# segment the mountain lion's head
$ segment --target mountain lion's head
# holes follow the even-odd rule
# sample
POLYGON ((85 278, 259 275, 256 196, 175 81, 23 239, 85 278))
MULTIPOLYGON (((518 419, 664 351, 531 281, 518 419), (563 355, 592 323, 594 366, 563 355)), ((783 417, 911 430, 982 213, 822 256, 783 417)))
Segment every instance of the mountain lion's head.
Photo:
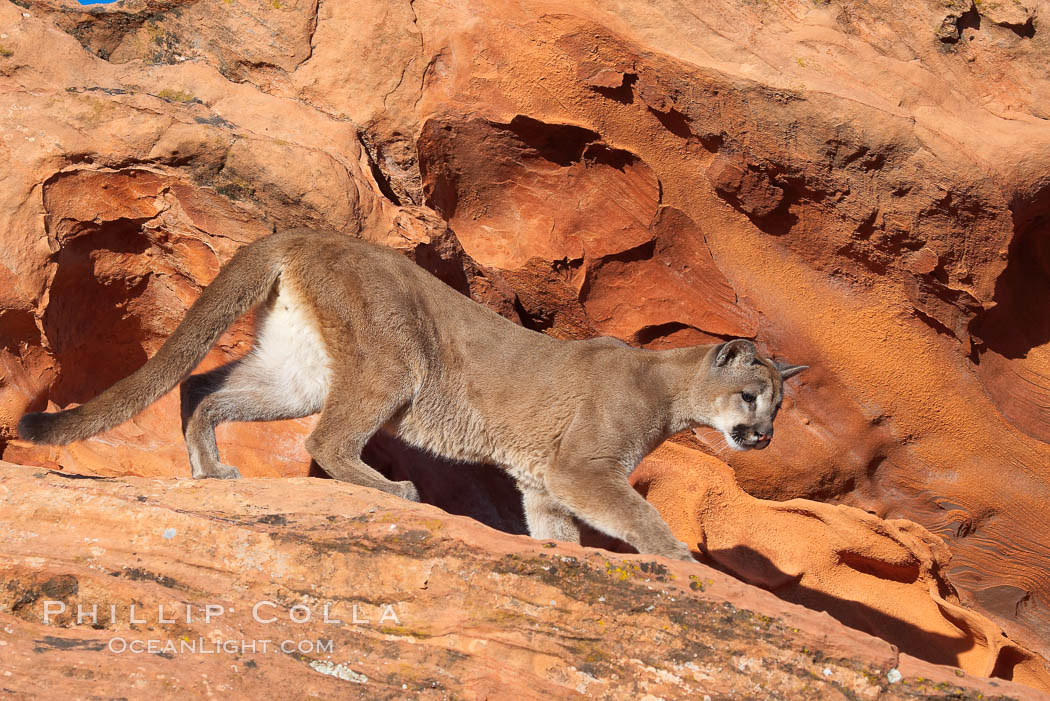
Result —
POLYGON ((729 446, 736 450, 763 449, 769 445, 773 434, 773 422, 781 405, 783 394, 783 382, 805 370, 808 366, 776 363, 760 356, 752 342, 740 338, 715 347, 709 355, 710 362, 708 383, 715 389, 714 396, 709 398, 708 418, 710 425, 723 434, 729 446))

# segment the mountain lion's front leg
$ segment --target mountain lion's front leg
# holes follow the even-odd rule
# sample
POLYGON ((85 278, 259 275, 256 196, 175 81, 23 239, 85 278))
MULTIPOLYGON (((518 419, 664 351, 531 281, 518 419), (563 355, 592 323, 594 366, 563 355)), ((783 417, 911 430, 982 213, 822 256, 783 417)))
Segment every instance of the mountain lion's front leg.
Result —
POLYGON ((523 505, 530 536, 542 540, 555 540, 576 543, 580 542, 580 532, 571 512, 554 499, 547 491, 541 488, 529 487, 519 484, 523 495, 523 505))
POLYGON ((693 561, 693 557, 687 545, 676 538, 657 510, 627 483, 624 467, 612 460, 587 460, 570 464, 563 463, 546 476, 546 485, 551 495, 583 520, 607 534, 625 541, 642 553, 659 555, 678 560, 693 561))

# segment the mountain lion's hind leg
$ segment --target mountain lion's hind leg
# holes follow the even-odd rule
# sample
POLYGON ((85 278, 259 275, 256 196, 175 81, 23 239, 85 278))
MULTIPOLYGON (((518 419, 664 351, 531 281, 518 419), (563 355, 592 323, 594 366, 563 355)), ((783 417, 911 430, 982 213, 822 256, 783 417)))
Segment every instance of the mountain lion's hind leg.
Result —
POLYGON ((546 490, 519 484, 523 495, 523 504, 527 526, 531 537, 541 540, 555 540, 574 543, 580 543, 580 532, 571 512, 554 499, 546 490))
POLYGON ((215 428, 219 423, 242 421, 264 421, 299 418, 318 412, 320 402, 292 391, 255 356, 251 355, 207 373, 191 376, 180 387, 183 429, 191 466, 193 479, 218 478, 231 479, 240 477, 239 471, 234 467, 221 462, 215 438, 215 428))
POLYGON ((402 407, 411 399, 411 391, 405 387, 407 372, 399 373, 391 367, 380 371, 356 372, 357 382, 341 376, 333 384, 330 394, 331 400, 325 405, 318 423, 306 443, 307 450, 325 472, 335 479, 373 488, 414 501, 419 501, 418 490, 411 481, 391 481, 361 460, 361 453, 368 440, 402 407))

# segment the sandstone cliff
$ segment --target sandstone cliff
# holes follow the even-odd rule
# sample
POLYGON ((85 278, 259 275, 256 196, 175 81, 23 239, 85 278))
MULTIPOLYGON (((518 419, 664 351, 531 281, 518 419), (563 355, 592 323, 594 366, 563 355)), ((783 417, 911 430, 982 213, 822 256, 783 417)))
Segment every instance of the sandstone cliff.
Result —
MULTIPOLYGON (((60 449, 39 449, 14 440, 13 427, 22 411, 83 401, 146 360, 234 249, 274 229, 305 224, 395 245, 450 284, 526 326, 566 339, 607 333, 648 348, 739 336, 754 338, 767 353, 813 366, 790 392, 769 451, 730 455, 705 431, 649 461, 634 479, 706 562, 937 662, 1049 689, 1050 621, 1050 378, 1049 122, 1050 6, 1043 2, 722 1, 703 3, 479 0, 379 2, 133 0, 87 9, 70 0, 21 0, 0 6, 0 148, 7 163, 0 191, 0 447, 5 460, 87 475, 186 476, 174 396, 104 436, 60 449)), ((456 469, 377 441, 369 459, 391 472, 419 480, 427 501, 514 533, 522 529, 511 486, 483 468, 456 469)), ((300 445, 310 421, 220 429, 225 458, 253 477, 304 476, 311 466, 300 445)), ((205 368, 245 352, 252 333, 249 318, 224 335, 205 368)))

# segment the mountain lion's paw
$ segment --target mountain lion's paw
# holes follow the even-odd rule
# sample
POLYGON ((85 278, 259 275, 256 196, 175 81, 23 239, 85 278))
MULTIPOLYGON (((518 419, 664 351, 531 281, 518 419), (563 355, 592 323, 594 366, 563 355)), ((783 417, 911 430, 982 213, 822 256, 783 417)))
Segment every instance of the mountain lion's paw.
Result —
POLYGON ((688 562, 696 562, 696 561, 689 547, 684 543, 679 541, 673 551, 666 554, 667 557, 688 562))
POLYGON ((418 490, 414 484, 410 481, 402 481, 397 483, 401 490, 401 496, 406 499, 415 502, 419 502, 420 498, 418 490))
POLYGON ((204 478, 225 479, 239 479, 241 475, 238 469, 232 466, 219 463, 207 474, 203 475, 204 478))

